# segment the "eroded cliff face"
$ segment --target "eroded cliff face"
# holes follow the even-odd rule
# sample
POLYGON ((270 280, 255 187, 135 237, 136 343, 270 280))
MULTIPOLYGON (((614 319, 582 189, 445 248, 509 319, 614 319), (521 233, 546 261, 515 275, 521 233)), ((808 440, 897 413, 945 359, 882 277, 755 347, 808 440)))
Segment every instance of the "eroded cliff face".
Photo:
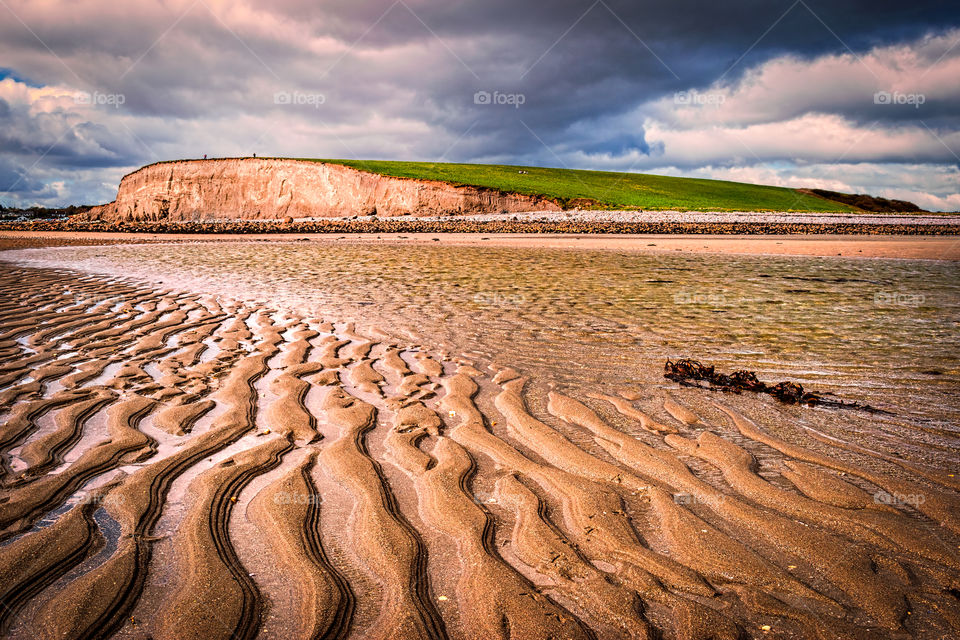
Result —
POLYGON ((315 217, 347 217, 356 215, 417 216, 559 210, 558 204, 545 199, 438 182, 388 177, 339 165, 297 160, 243 158, 233 159, 182 161, 149 165, 123 178, 115 201, 92 209, 85 217, 110 221, 179 221, 225 219, 273 219, 315 217))

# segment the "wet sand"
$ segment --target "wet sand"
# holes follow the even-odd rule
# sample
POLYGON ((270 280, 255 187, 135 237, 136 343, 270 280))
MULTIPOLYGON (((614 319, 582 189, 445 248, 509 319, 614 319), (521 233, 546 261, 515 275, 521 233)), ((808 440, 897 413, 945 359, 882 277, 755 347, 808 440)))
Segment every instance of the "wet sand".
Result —
MULTIPOLYGON (((669 385, 561 385, 531 379, 512 368, 392 335, 392 327, 366 327, 224 297, 158 289, 98 276, 0 263, 0 601, 0 632, 11 638, 291 638, 298 637, 405 638, 942 638, 960 635, 960 482, 956 470, 836 438, 799 425, 784 437, 769 402, 669 385)), ((955 455, 959 445, 956 432, 944 429, 939 440, 955 455)), ((770 245, 718 243, 712 246, 741 251, 770 245)), ((904 242, 875 246, 875 251, 906 251, 904 242)), ((480 238, 450 238, 446 242, 486 243, 480 238)), ((643 238, 622 249, 648 250, 643 238)), ((431 237, 389 240, 433 243, 431 237)))
POLYGON ((437 244, 441 246, 490 246, 528 248, 562 248, 623 251, 710 253, 757 255, 835 256, 959 261, 960 257, 960 239, 949 236, 788 235, 784 236, 679 235, 525 234, 436 233, 404 234, 247 234, 242 236, 226 234, 147 234, 100 232, 38 232, 0 231, 0 244, 8 248, 79 244, 104 244, 150 242, 181 242, 282 241, 303 240, 334 243, 437 244))
MULTIPOLYGON (((582 235, 578 236, 514 234, 420 234, 400 237, 404 234, 381 235, 382 242, 423 244, 438 242, 442 245, 461 246, 494 246, 524 248, 565 248, 595 250, 704 253, 717 254, 832 256, 942 260, 960 261, 960 240, 951 237, 889 236, 702 236, 640 235, 582 235)), ((341 241, 370 242, 371 238, 365 234, 346 235, 341 241)))

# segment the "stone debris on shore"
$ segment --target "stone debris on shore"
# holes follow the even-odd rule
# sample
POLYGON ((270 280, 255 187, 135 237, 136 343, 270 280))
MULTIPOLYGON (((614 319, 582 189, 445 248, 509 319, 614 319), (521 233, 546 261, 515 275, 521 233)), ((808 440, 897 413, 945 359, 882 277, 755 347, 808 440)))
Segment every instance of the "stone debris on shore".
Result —
POLYGON ((960 215, 807 214, 748 212, 731 213, 713 212, 612 212, 578 211, 565 213, 547 212, 516 215, 508 214, 465 216, 380 218, 375 216, 340 218, 304 218, 293 220, 232 220, 108 222, 104 221, 54 220, 0 223, 0 230, 23 231, 51 231, 201 234, 330 233, 492 233, 573 234, 654 234, 775 235, 815 234, 828 235, 960 235, 960 215))

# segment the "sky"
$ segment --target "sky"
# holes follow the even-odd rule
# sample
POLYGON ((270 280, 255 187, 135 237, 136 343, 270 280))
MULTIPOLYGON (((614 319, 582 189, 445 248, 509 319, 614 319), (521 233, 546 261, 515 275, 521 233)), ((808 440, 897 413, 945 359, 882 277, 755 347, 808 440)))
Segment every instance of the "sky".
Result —
POLYGON ((705 2, 648 0, 247 0, 0 0, 0 203, 9 206, 95 204, 113 200, 121 176, 147 163, 178 158, 264 156, 476 162, 641 172, 837 190, 910 200, 929 210, 960 210, 960 4, 940 1, 730 0, 705 2))

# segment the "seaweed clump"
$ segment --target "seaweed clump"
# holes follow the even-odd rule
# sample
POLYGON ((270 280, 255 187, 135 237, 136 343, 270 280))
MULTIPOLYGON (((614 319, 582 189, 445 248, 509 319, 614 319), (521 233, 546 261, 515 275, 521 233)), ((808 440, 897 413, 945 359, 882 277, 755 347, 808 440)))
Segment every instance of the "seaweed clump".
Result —
POLYGON ((811 406, 822 406, 841 409, 853 409, 876 413, 890 413, 881 409, 857 402, 848 402, 826 394, 805 391, 801 383, 786 381, 771 385, 758 380, 755 372, 744 370, 737 370, 730 374, 719 373, 714 367, 692 359, 682 359, 675 361, 667 359, 664 377, 686 386, 740 393, 744 391, 767 394, 786 404, 797 404, 811 406), (707 382, 708 386, 703 386, 699 382, 707 382))

